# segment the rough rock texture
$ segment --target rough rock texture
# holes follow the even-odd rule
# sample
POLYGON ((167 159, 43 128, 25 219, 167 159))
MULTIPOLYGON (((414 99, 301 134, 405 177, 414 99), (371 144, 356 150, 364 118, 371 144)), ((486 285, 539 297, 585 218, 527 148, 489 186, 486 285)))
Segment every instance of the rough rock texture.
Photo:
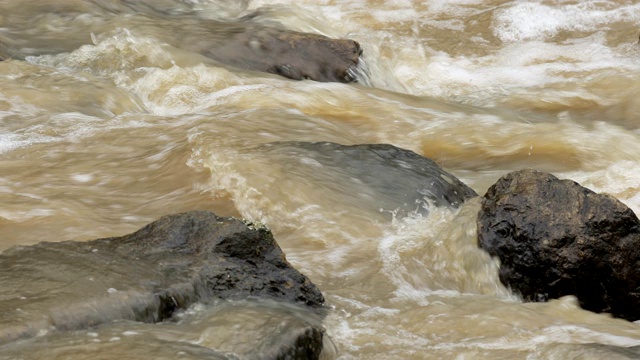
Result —
POLYGON ((323 339, 324 333, 321 329, 309 325, 306 328, 296 329, 294 334, 290 335, 289 341, 277 343, 270 343, 256 350, 256 354, 259 354, 258 358, 263 359, 319 359, 323 348, 323 339))
POLYGON ((501 260, 500 280, 528 301, 542 301, 567 295, 575 295, 583 308, 596 312, 604 312, 630 320, 640 320, 640 222, 632 210, 613 197, 595 193, 570 180, 560 180, 549 174, 531 170, 522 170, 504 176, 488 190, 482 201, 482 207, 478 217, 478 245, 501 260))
POLYGON ((269 230, 263 226, 248 224, 233 218, 220 218, 209 212, 195 211, 176 215, 166 216, 132 234, 118 238, 97 240, 91 245, 104 244, 109 252, 125 257, 135 253, 137 259, 147 259, 159 264, 161 268, 168 276, 172 276, 178 271, 190 271, 203 281, 202 285, 207 295, 219 298, 235 298, 251 296, 268 297, 299 303, 318 308, 324 301, 322 294, 306 277, 290 266, 269 230), (187 259, 180 259, 178 255, 188 255, 187 259))
POLYGON ((197 302, 216 298, 229 299, 265 298, 294 303, 309 309, 321 308, 324 301, 322 294, 306 277, 291 267, 268 229, 231 218, 221 218, 210 212, 196 211, 166 216, 129 235, 86 242, 41 243, 35 246, 11 248, 0 255, 0 285, 3 289, 0 304, 4 311, 0 313, 0 343, 36 335, 53 327, 58 330, 81 329, 122 319, 156 323, 170 317, 177 311, 197 302))
POLYGON ((344 145, 328 142, 279 142, 263 145, 260 150, 265 152, 274 151, 294 159, 312 159, 314 164, 300 163, 299 167, 306 166, 310 169, 304 171, 306 178, 317 176, 324 178, 330 176, 338 181, 344 189, 344 197, 353 196, 356 203, 368 203, 372 208, 395 212, 398 217, 415 210, 426 214, 430 205, 456 208, 467 199, 477 196, 474 190, 468 187, 454 176, 445 171, 433 161, 411 151, 387 144, 378 144, 344 145))

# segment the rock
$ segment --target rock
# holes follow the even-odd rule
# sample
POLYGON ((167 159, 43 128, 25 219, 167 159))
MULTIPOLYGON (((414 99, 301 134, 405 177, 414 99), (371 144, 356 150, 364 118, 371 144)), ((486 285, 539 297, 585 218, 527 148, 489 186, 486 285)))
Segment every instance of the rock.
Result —
POLYGON ((482 201, 482 206, 478 218, 478 243, 481 248, 500 259, 500 280, 528 301, 542 301, 567 295, 575 295, 584 309, 596 312, 604 312, 632 321, 640 319, 640 222, 634 212, 612 196, 597 194, 570 180, 560 180, 549 174, 531 170, 522 170, 504 176, 488 190, 482 201))
POLYGON ((3 44, 0 43, 0 61, 4 61, 4 60, 9 58, 7 49, 6 48, 3 44))
POLYGON ((85 360, 93 354, 109 354, 109 358, 144 359, 156 360, 175 359, 177 353, 181 353, 180 359, 318 359, 323 348, 324 333, 322 329, 322 316, 311 314, 302 307, 271 300, 217 301, 207 307, 199 306, 181 314, 176 321, 153 324, 125 321, 120 321, 86 330, 53 333, 49 335, 0 345, 0 360, 34 360, 52 358, 51 351, 55 349, 55 358, 70 360, 85 360))
MULTIPOLYGON (((322 310, 324 299, 317 287, 290 265, 268 229, 231 218, 223 218, 209 212, 195 211, 174 215, 166 216, 129 235, 83 242, 41 243, 35 246, 11 248, 0 255, 0 285, 3 290, 0 300, 3 311, 0 315, 0 344, 20 338, 32 337, 50 330, 70 330, 87 328, 117 320, 129 320, 151 323, 159 322, 169 318, 177 311, 198 302, 206 302, 215 299, 271 299, 300 305, 309 311, 322 310)), ((318 333, 309 333, 309 338, 317 339, 318 333)))
POLYGON ((83 45, 93 44, 91 34, 107 34, 124 27, 135 37, 147 37, 187 51, 203 55, 223 65, 248 70, 271 73, 297 80, 308 79, 325 82, 342 82, 347 83, 357 81, 357 74, 363 74, 362 66, 358 66, 363 51, 356 41, 345 39, 334 39, 322 35, 299 32, 273 26, 266 26, 253 21, 254 13, 241 18, 225 21, 202 18, 197 11, 186 9, 184 1, 172 1, 167 3, 147 2, 136 4, 125 2, 112 2, 96 1, 92 6, 86 2, 65 6, 58 4, 40 4, 39 9, 44 14, 54 13, 58 16, 73 19, 80 13, 90 13, 102 20, 89 23, 69 21, 65 32, 43 29, 36 35, 11 28, 24 26, 22 22, 5 25, 8 34, 0 45, 0 59, 3 53, 2 47, 7 47, 8 54, 17 59, 33 56, 73 51, 83 45), (182 11, 176 11, 182 6, 182 11))
POLYGON ((305 179, 316 177, 340 183, 343 197, 353 197, 353 203, 364 203, 373 209, 396 213, 396 216, 403 216, 414 210, 426 214, 430 205, 456 208, 466 200, 478 195, 474 191, 452 175, 445 171, 433 161, 414 152, 386 144, 343 145, 327 142, 277 142, 264 145, 258 149, 262 152, 274 152, 292 159, 305 175, 305 179))
POLYGON ((247 70, 271 73, 297 80, 309 79, 324 82, 357 82, 356 74, 360 71, 358 66, 363 51, 356 41, 345 39, 334 39, 321 35, 294 31, 281 28, 271 27, 251 22, 249 17, 233 21, 224 21, 201 19, 191 19, 183 17, 151 17, 144 22, 142 15, 132 18, 130 28, 134 33, 156 38, 175 47, 203 55, 224 65, 247 70))
POLYGON ((534 354, 530 358, 537 359, 570 359, 593 360, 600 360, 604 359, 611 360, 632 360, 640 358, 640 346, 626 347, 602 344, 591 343, 585 344, 571 344, 558 343, 550 345, 537 347, 534 354))
POLYGON ((324 332, 320 327, 309 325, 303 328, 299 327, 291 330, 285 334, 285 339, 277 338, 273 341, 263 341, 259 347, 254 352, 244 355, 249 358, 272 359, 319 359, 323 349, 323 344, 324 332))
POLYGON ((7 344, 0 346, 0 360, 30 360, 53 359, 76 360, 97 359, 101 360, 112 359, 163 360, 238 360, 237 356, 230 356, 215 350, 193 343, 174 341, 164 341, 160 339, 144 337, 139 335, 133 336, 123 336, 119 333, 110 338, 100 338, 89 336, 97 333, 92 331, 57 334, 44 337, 39 337, 7 344))
POLYGON ((229 23, 222 26, 216 26, 218 33, 208 48, 197 50, 204 55, 222 63, 243 69, 261 71, 280 75, 292 79, 299 80, 308 79, 325 82, 342 82, 347 83, 356 81, 357 66, 362 52, 360 45, 355 41, 346 39, 334 39, 320 35, 273 28, 255 24, 239 23, 229 23))

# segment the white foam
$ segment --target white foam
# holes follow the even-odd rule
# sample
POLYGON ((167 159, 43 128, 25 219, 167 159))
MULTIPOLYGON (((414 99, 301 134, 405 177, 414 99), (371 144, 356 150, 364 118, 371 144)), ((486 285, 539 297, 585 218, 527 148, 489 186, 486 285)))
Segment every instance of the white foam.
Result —
MULTIPOLYGON (((107 129, 143 127, 150 125, 137 121, 125 122, 117 121, 105 121, 100 118, 76 112, 70 112, 68 113, 62 113, 43 118, 43 122, 22 129, 18 132, 10 132, 0 133, 0 154, 37 144, 50 143, 66 141, 76 141, 102 132, 107 129), (51 130, 55 127, 55 131, 51 130)), ((73 178, 76 182, 83 177, 73 178)))
POLYGON ((0 134, 0 154, 4 153, 23 147, 27 146, 35 142, 46 142, 47 137, 34 137, 30 139, 26 139, 22 138, 16 134, 6 134, 0 134))
POLYGON ((602 27, 614 22, 636 22, 640 20, 640 4, 621 5, 606 1, 598 2, 585 1, 573 4, 549 6, 534 2, 513 2, 513 5, 496 11, 493 19, 494 34, 503 41, 508 42, 537 39, 542 40, 553 36, 564 30, 583 31, 595 31, 602 27))
POLYGON ((474 5, 481 4, 484 0, 432 0, 427 3, 429 8, 429 11, 435 13, 445 13, 453 15, 461 15, 475 10, 469 9, 468 5, 474 5))
POLYGON ((0 209, 0 217, 11 221, 22 222, 32 218, 39 217, 45 217, 54 215, 54 210, 50 209, 42 208, 40 209, 32 209, 25 211, 18 211, 14 210, 10 211, 0 209))
POLYGON ((377 21, 383 22, 398 21, 408 21, 413 19, 417 19, 420 15, 413 9, 403 9, 391 9, 393 10, 385 9, 371 11, 371 13, 377 21))
MULTIPOLYGON (((583 171, 569 172, 558 174, 559 177, 572 179, 581 185, 599 193, 606 193, 612 195, 631 208, 636 214, 640 215, 640 174, 637 170, 640 166, 640 162, 629 160, 621 160, 615 162, 610 165, 599 170, 586 172, 583 171)), ((609 140, 612 144, 616 140, 609 140)), ((635 151, 631 148, 631 152, 635 151)), ((640 149, 635 150, 640 152, 640 149)), ((618 137, 611 137, 614 139, 618 137)))
POLYGON ((235 98, 251 92, 262 91, 267 91, 273 87, 269 84, 259 83, 252 84, 250 79, 246 81, 225 69, 214 67, 209 67, 202 64, 186 68, 174 66, 167 69, 153 68, 147 68, 141 69, 145 74, 131 84, 121 83, 123 87, 127 88, 143 100, 145 107, 153 113, 159 115, 170 116, 198 112, 226 101, 231 101, 235 98))
POLYGON ((597 33, 588 37, 561 44, 549 43, 541 41, 513 42, 504 46, 496 52, 481 56, 452 56, 442 51, 428 56, 409 51, 398 56, 402 61, 398 62, 394 69, 394 74, 406 87, 410 93, 448 98, 463 96, 476 99, 483 105, 493 105, 490 101, 494 96, 502 97, 520 89, 530 92, 531 96, 540 97, 534 88, 557 84, 568 84, 570 91, 556 94, 559 98, 570 97, 577 97, 604 103, 611 101, 588 87, 575 86, 576 82, 597 81, 599 72, 609 71, 620 74, 640 71, 640 60, 625 54, 622 50, 609 47, 603 34, 597 33))
POLYGON ((398 288, 393 294, 400 299, 412 300, 423 306, 429 305, 429 296, 436 295, 450 297, 458 297, 466 293, 483 293, 509 298, 510 294, 500 283, 497 277, 497 264, 493 263, 488 256, 478 249, 475 243, 475 224, 474 220, 477 208, 468 204, 458 212, 453 213, 447 209, 431 207, 429 216, 425 217, 416 214, 396 221, 380 240, 378 249, 380 258, 383 264, 383 272, 398 288), (420 267, 420 272, 413 271, 420 267))
POLYGON ((72 180, 81 183, 85 183, 93 180, 94 176, 91 174, 72 174, 71 177, 72 180))

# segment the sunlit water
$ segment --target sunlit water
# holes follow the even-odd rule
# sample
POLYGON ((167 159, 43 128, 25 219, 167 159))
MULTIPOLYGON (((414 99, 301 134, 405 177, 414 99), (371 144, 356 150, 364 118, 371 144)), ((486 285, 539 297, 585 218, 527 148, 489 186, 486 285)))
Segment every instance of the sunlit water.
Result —
MULTIPOLYGON (((639 325, 584 311, 570 297, 543 304, 523 304, 498 282, 496 263, 476 248, 475 217, 480 203, 473 199, 457 211, 442 209, 401 218, 379 209, 363 187, 362 197, 354 196, 352 181, 338 172, 314 172, 314 163, 261 149, 259 145, 276 141, 329 141, 343 144, 388 143, 428 156, 481 194, 504 173, 529 166, 577 181, 595 191, 611 193, 640 214, 640 49, 638 43, 640 4, 633 1, 421 1, 401 0, 337 1, 162 1, 136 2, 67 0, 22 2, 0 0, 0 57, 12 51, 19 55, 0 64, 0 250, 44 241, 83 240, 126 234, 163 215, 197 208, 268 224, 291 263, 320 287, 332 309, 323 323, 331 340, 324 357, 350 359, 536 359, 599 356, 583 344, 640 345, 639 325), (254 22, 355 40, 362 44, 372 86, 289 80, 271 75, 222 67, 189 49, 209 42, 205 34, 184 37, 199 26, 198 19, 234 19, 259 10, 254 22)), ((175 326, 122 323, 51 339, 48 347, 69 358, 155 358, 199 358, 188 346, 225 343, 223 334, 210 341, 212 310, 192 308, 189 319, 175 326)), ((16 352, 45 359, 51 354, 38 341, 16 352)))

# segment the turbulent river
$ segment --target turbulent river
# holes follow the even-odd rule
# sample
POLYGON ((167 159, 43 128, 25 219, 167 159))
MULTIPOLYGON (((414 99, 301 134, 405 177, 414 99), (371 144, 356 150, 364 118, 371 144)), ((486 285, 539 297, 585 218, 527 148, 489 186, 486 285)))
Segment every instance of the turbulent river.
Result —
MULTIPOLYGON (((0 0, 0 54, 20 53, 0 63, 0 251, 44 241, 85 240, 127 234, 166 214, 198 208, 267 224, 292 264, 320 287, 331 310, 323 323, 330 341, 323 357, 347 359, 496 359, 599 358, 591 345, 640 346, 640 325, 581 310, 572 296, 545 303, 523 303, 501 284, 497 276, 498 264, 476 248, 476 218, 480 202, 474 198, 455 211, 444 208, 402 217, 376 206, 376 195, 386 190, 355 187, 347 173, 318 169, 323 164, 277 151, 266 151, 259 145, 279 141, 329 141, 342 144, 389 143, 430 158, 481 194, 506 172, 529 167, 574 180, 595 191, 611 193, 640 215, 640 49, 639 44, 640 4, 634 1, 359 0, 285 1, 280 0, 28 1, 0 0), (200 21, 237 19, 253 13, 252 22, 359 41, 369 75, 352 84, 295 81, 274 75, 225 67, 187 49, 195 43, 206 46, 209 34, 193 30, 200 21), (164 21, 149 21, 150 14, 164 21)), ((46 359, 59 352, 72 359, 180 358, 180 343, 210 344, 225 337, 211 332, 207 324, 227 321, 204 307, 195 305, 178 327, 121 323, 50 339, 46 348, 34 346, 22 356, 46 359), (148 344, 166 344, 146 353, 148 344)), ((267 321, 248 311, 235 321, 267 321)))

